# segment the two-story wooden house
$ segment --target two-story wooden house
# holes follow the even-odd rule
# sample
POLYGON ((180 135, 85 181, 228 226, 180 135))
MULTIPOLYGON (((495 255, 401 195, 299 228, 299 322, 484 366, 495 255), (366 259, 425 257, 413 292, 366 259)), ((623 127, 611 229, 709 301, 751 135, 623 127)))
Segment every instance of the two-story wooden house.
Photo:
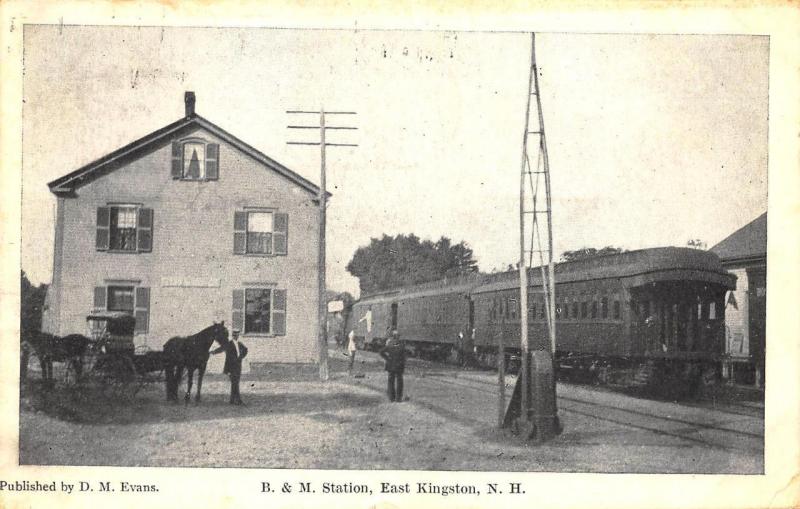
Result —
POLYGON ((195 94, 185 93, 185 117, 115 151, 48 184, 57 201, 53 273, 42 328, 54 334, 87 333, 86 315, 95 310, 124 311, 136 316, 135 344, 159 350, 171 336, 192 334, 217 321, 224 320, 229 329, 238 328, 250 350, 250 362, 314 362, 317 358, 318 305, 317 256, 319 238, 317 186, 194 112, 195 94))

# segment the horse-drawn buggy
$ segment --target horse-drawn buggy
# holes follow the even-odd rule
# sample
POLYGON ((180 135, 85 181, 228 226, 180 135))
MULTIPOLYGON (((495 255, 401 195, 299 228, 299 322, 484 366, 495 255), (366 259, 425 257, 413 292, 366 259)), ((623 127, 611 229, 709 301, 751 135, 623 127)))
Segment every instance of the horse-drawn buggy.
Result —
POLYGON ((145 347, 136 347, 134 341, 135 317, 123 312, 96 311, 86 316, 89 337, 77 334, 61 337, 39 331, 24 331, 21 336, 21 379, 26 379, 30 353, 38 358, 42 372, 42 378, 46 386, 54 387, 53 362, 64 364, 64 384, 88 389, 95 388, 106 396, 131 398, 148 382, 165 381, 168 401, 177 401, 179 388, 185 370, 187 385, 184 401, 189 402, 193 384, 194 373, 198 372, 195 401, 199 403, 203 378, 213 342, 217 342, 219 346, 213 353, 221 353, 229 341, 229 333, 223 322, 215 322, 210 326, 191 336, 174 336, 164 343, 163 350, 150 350, 145 347))
POLYGON ((23 334, 23 378, 26 373, 29 352, 38 358, 42 373, 42 378, 47 385, 54 386, 53 362, 64 363, 63 380, 65 385, 94 388, 108 397, 132 398, 145 383, 163 379, 164 363, 163 352, 134 346, 135 318, 128 313, 99 311, 87 314, 88 337, 78 334, 61 337, 38 331, 23 334))
POLYGON ((87 319, 90 337, 90 342, 83 360, 84 365, 87 369, 86 383, 96 383, 105 393, 127 397, 133 397, 145 383, 161 380, 164 371, 163 352, 150 350, 146 347, 136 347, 133 340, 135 325, 135 317, 127 313, 101 311, 88 314, 87 319))

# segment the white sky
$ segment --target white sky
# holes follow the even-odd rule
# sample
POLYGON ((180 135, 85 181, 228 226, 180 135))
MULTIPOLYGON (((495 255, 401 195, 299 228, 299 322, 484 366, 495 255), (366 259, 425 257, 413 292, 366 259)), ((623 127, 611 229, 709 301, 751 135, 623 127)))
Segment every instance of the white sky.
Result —
MULTIPOLYGON (((328 149, 328 188, 333 194, 328 217, 328 287, 356 293, 357 283, 344 269, 356 248, 383 234, 412 233, 435 240, 442 235, 469 242, 483 271, 517 260, 519 168, 529 62, 529 35, 516 33, 149 28, 26 26, 23 128, 22 266, 34 283, 51 281, 54 201, 45 184, 183 116, 183 91, 196 91, 198 113, 312 181, 319 183, 319 154, 315 148, 285 145, 299 133, 287 130, 288 109, 356 110, 357 132, 329 132, 329 141, 356 142, 360 147, 328 149)), ((552 178, 555 251, 611 245, 632 249, 668 245, 685 245, 688 238, 701 238, 710 247, 766 210, 768 38, 748 36, 690 36, 538 34, 537 51, 552 178)))

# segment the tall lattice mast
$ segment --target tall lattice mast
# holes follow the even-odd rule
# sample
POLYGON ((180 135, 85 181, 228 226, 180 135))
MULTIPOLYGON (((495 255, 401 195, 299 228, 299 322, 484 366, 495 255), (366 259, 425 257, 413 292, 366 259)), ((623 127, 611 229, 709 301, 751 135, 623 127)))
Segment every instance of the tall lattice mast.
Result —
MULTIPOLYGON (((542 279, 541 291, 548 311, 546 316, 551 356, 555 357, 555 298, 551 196, 549 166, 535 49, 535 34, 532 33, 529 81, 522 150, 520 180, 520 257, 519 264, 520 290, 521 346, 522 356, 521 383, 523 388, 529 387, 528 294, 530 290, 528 283, 528 273, 530 268, 536 265, 540 267, 542 279), (531 108, 536 107, 536 118, 531 122, 531 108)), ((521 416, 526 420, 528 415, 528 397, 521 397, 521 416)))

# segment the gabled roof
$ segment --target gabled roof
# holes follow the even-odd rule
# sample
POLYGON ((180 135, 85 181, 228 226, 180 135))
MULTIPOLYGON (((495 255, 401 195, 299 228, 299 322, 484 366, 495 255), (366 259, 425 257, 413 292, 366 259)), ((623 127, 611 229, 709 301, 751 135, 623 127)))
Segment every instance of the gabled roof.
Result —
POLYGON ((735 232, 711 248, 710 250, 718 255, 723 262, 757 260, 757 259, 766 258, 767 250, 767 211, 760 216, 735 232))
POLYGON ((173 138, 200 127, 228 143, 270 169, 276 172, 314 195, 319 194, 319 187, 226 131, 208 120, 193 113, 183 118, 149 134, 78 169, 49 183, 48 186, 54 194, 68 194, 83 185, 120 167, 124 164, 161 145, 166 143, 173 138))

